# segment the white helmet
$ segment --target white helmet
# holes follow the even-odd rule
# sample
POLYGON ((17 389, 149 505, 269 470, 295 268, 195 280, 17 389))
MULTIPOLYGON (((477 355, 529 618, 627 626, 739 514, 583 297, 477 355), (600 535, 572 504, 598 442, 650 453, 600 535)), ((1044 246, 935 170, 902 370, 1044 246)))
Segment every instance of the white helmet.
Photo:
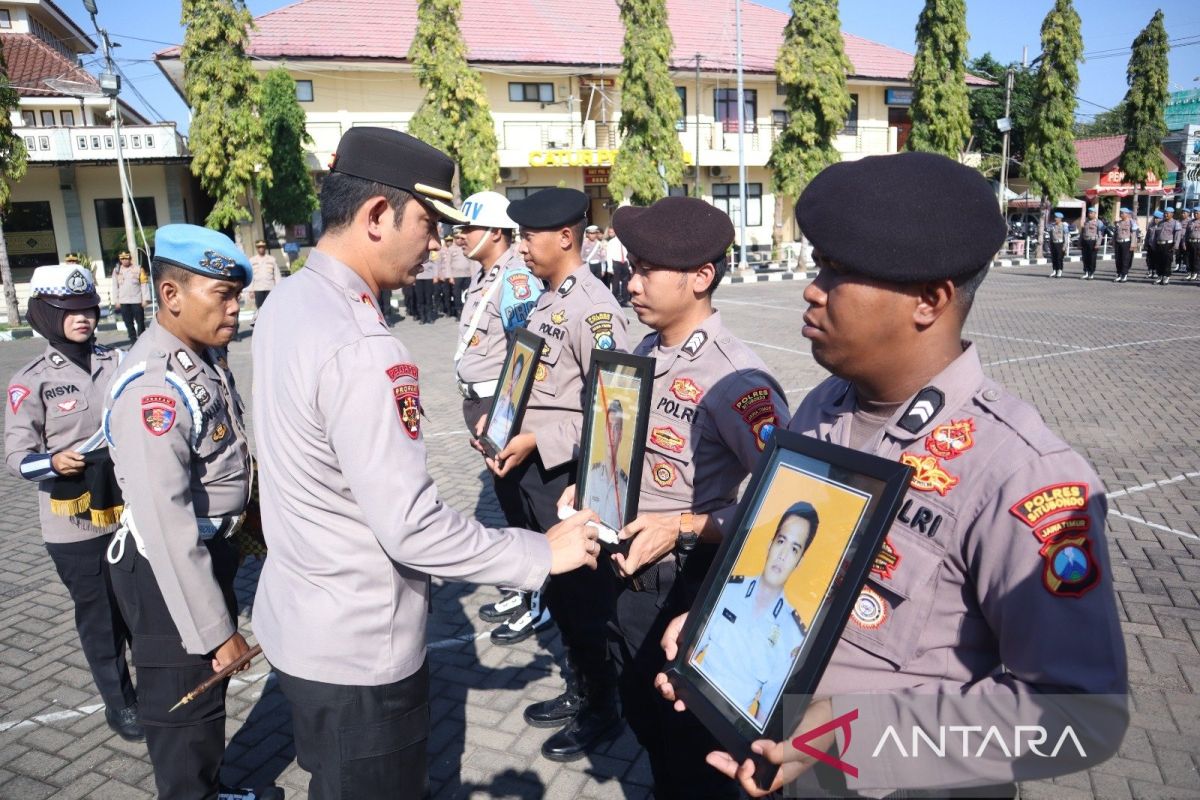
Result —
POLYGON ((467 218, 466 225, 485 228, 514 230, 519 226, 509 218, 507 211, 509 204, 509 200, 501 194, 491 191, 477 192, 462 202, 461 213, 467 218))

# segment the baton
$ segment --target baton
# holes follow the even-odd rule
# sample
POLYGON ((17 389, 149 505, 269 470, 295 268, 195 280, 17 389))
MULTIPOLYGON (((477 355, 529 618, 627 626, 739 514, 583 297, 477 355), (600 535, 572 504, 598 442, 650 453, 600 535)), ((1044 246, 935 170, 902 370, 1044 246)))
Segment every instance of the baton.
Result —
POLYGON ((221 670, 205 680, 185 695, 170 709, 168 713, 173 712, 178 708, 192 701, 218 683, 245 665, 256 656, 262 653, 261 645, 256 645, 221 670))

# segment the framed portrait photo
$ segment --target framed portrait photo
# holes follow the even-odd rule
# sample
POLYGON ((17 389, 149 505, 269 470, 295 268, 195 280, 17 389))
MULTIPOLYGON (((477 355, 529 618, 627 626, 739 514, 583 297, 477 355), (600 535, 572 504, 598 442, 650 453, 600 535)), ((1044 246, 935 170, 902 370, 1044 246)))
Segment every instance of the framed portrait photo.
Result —
POLYGON ((518 329, 511 341, 488 416, 487 425, 479 440, 490 456, 494 456, 505 448, 511 439, 519 430, 544 342, 541 337, 524 329, 518 329))
POLYGON ((600 543, 611 552, 623 552, 627 549, 616 539, 616 532, 636 517, 646 436, 654 378, 654 359, 604 350, 593 350, 585 404, 576 489, 576 508, 590 508, 596 513, 601 523, 600 543))
POLYGON ((677 694, 738 762, 753 757, 759 786, 769 786, 777 769, 750 751, 750 744, 761 737, 781 741, 792 732, 783 713, 783 694, 813 695, 906 491, 911 469, 906 465, 786 431, 776 431, 741 500, 733 532, 725 538, 682 630, 679 653, 666 669, 677 694))

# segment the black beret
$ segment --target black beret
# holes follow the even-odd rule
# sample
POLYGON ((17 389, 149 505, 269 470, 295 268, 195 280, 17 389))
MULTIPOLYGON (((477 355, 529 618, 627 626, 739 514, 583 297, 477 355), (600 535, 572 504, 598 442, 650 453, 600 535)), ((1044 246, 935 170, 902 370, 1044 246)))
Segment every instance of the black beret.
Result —
POLYGON ((1004 242, 1007 232, 993 188, 979 172, 939 154, 907 152, 833 164, 817 175, 803 191, 794 211, 799 227, 820 255, 854 273, 887 282, 910 283, 953 278, 978 270, 990 262, 1004 242), (847 217, 847 208, 853 208, 853 218, 847 217))
POLYGON ((727 214, 702 200, 686 197, 666 197, 647 207, 624 206, 618 209, 613 216, 612 224, 622 245, 638 259, 654 266, 687 269, 722 260, 734 238, 734 228, 727 214))
POLYGON ((507 211, 509 218, 523 229, 542 230, 556 229, 573 225, 586 219, 590 204, 590 200, 586 194, 578 190, 565 188, 547 188, 539 191, 523 199, 514 201, 509 204, 507 211))
POLYGON ((405 133, 385 128, 371 127, 352 127, 341 137, 329 171, 344 174, 407 191, 434 209, 442 219, 453 222, 466 222, 465 218, 451 204, 453 200, 452 183, 455 167, 454 161, 439 150, 405 133))

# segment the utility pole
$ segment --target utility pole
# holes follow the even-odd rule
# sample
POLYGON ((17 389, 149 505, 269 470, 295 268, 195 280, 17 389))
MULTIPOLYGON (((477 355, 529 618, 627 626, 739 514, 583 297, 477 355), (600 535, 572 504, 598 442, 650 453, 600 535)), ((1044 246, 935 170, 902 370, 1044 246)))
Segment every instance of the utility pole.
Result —
POLYGON ((700 69, 701 54, 697 52, 694 56, 695 60, 695 97, 694 102, 695 114, 695 156, 694 163, 696 179, 695 194, 697 198, 703 198, 703 191, 701 175, 701 160, 700 156, 701 138, 700 118, 701 96, 700 69))
POLYGON ((1000 203, 1003 217, 1007 220, 1007 181, 1009 161, 1010 135, 1012 126, 1010 117, 1011 105, 1011 98, 1014 81, 1014 70, 1011 65, 1007 72, 1004 117, 997 123, 1001 125, 1003 133, 1001 174, 1000 179, 1000 203))
POLYGON ((746 172, 744 136, 745 132, 745 110, 741 14, 742 0, 735 0, 736 54, 738 142, 739 176, 739 271, 744 272, 748 270, 746 250, 747 246, 746 223, 746 172))
POLYGON ((117 159, 117 165, 121 191, 122 212, 128 251, 132 254, 134 265, 140 265, 139 248, 133 232, 133 219, 131 211, 130 184, 123 155, 120 111, 118 97, 121 86, 120 76, 116 72, 115 66, 111 53, 112 48, 107 31, 99 26, 96 18, 98 10, 94 0, 83 0, 84 5, 102 42, 106 67, 99 77, 101 92, 111 100, 108 115, 112 120, 117 159))

